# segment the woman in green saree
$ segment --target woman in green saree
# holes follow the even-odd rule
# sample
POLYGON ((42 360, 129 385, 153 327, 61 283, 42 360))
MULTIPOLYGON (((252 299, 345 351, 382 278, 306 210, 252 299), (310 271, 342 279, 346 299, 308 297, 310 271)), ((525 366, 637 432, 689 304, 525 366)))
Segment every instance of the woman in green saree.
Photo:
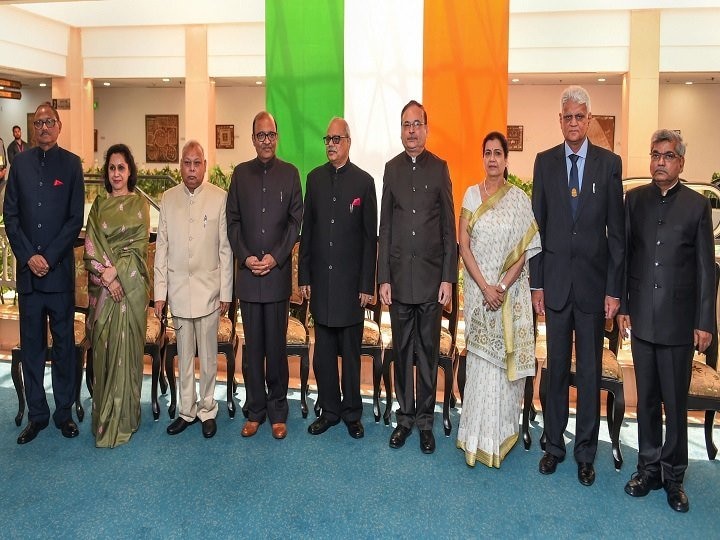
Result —
POLYGON ((467 358, 467 379, 458 434, 457 446, 464 451, 467 465, 474 466, 477 460, 490 467, 498 467, 518 438, 520 409, 525 377, 535 374, 534 335, 527 260, 540 251, 540 239, 529 199, 523 191, 506 182, 508 146, 505 136, 498 132, 490 132, 483 141, 483 161, 487 177, 482 183, 469 187, 464 197, 459 225, 459 243, 467 277, 464 282, 464 305, 467 358))
POLYGON ((140 425, 140 397, 143 369, 143 354, 146 325, 146 312, 149 296, 149 279, 146 259, 149 233, 149 207, 144 198, 134 191, 137 180, 137 168, 129 148, 121 143, 110 147, 107 152, 103 171, 106 189, 109 195, 98 195, 93 204, 88 217, 85 242, 85 264, 89 274, 89 309, 87 325, 93 352, 94 387, 92 405, 92 427, 97 447, 114 447, 127 442, 140 425))

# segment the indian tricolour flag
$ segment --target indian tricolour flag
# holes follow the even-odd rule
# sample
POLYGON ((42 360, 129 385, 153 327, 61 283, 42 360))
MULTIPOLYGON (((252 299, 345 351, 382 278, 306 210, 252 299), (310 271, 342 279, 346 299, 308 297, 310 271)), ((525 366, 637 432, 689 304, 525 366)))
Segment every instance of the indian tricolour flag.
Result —
POLYGON ((466 187, 483 179, 481 142, 488 130, 506 130, 509 0, 266 0, 266 57, 267 109, 275 115, 280 133, 279 156, 299 167, 304 184, 306 173, 326 161, 322 138, 332 116, 342 116, 350 123, 352 142, 349 159, 374 176, 379 199, 385 162, 402 150, 400 138, 400 110, 410 99, 422 102, 428 113, 429 134, 427 148, 449 162, 457 215, 466 187))

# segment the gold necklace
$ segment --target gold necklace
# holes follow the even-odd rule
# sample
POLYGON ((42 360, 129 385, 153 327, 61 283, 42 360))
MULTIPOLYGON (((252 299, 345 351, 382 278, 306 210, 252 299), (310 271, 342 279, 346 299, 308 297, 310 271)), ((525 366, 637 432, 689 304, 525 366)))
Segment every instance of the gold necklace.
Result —
MULTIPOLYGON (((487 180, 486 178, 483 182, 483 188, 488 198, 490 197, 490 195, 487 189, 487 180)), ((507 183, 507 180, 503 179, 503 185, 507 183)), ((497 190, 494 192, 495 193, 497 190)))

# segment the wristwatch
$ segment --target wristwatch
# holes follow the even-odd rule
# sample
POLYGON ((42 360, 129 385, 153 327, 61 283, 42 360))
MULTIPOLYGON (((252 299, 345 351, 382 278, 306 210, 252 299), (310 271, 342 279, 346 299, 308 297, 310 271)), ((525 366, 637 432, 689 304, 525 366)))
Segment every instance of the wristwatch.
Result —
POLYGON ((504 293, 507 289, 507 286, 502 282, 499 282, 498 285, 502 290, 504 293))

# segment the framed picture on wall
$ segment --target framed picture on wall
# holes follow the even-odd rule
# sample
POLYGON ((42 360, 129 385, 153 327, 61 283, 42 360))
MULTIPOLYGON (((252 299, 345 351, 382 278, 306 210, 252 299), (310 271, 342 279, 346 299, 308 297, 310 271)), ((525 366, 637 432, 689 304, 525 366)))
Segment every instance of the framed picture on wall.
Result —
POLYGON ((507 133, 508 147, 509 151, 523 151, 523 134, 524 126, 520 125, 507 125, 507 133))
POLYGON ((145 122, 146 148, 146 163, 177 163, 179 154, 179 138, 178 131, 179 119, 178 115, 145 115, 145 122))
POLYGON ((234 125, 216 125, 216 149, 234 149, 234 125))
POLYGON ((596 145, 611 151, 614 151, 615 116, 599 115, 592 115, 587 134, 588 137, 591 142, 596 145))

